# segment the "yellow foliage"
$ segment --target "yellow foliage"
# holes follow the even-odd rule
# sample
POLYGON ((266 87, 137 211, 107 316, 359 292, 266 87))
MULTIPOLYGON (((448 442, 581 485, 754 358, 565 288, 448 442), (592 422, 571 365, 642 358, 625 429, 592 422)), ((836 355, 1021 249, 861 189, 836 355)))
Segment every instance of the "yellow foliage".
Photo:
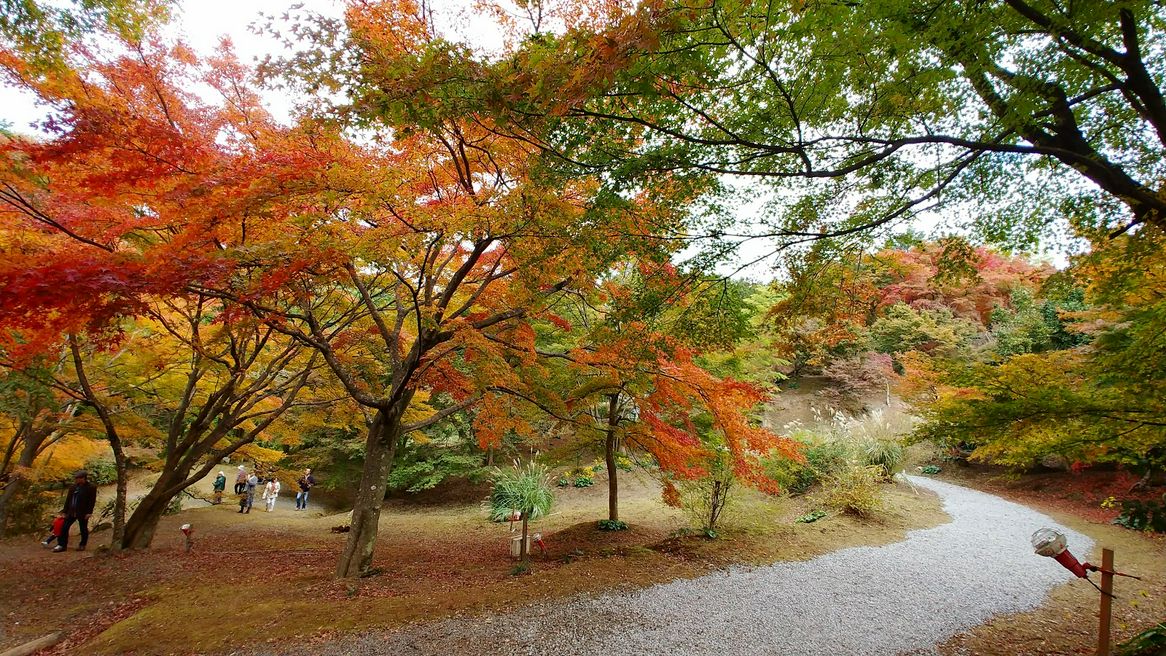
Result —
POLYGON ((247 461, 266 464, 273 464, 281 460, 285 454, 279 450, 264 447, 251 443, 241 447, 236 451, 235 455, 247 461))
POLYGON ((112 452, 106 442, 78 435, 72 435, 62 439, 43 453, 34 464, 34 479, 43 481, 69 478, 73 472, 84 467, 86 463, 96 459, 112 459, 112 452))

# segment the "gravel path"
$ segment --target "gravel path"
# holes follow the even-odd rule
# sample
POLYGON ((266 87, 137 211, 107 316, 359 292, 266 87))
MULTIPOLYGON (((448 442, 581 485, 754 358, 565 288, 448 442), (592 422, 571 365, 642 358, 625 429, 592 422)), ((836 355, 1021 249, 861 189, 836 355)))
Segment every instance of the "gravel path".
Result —
MULTIPOLYGON (((567 601, 484 618, 459 618, 415 626, 398 633, 370 633, 342 639, 317 652, 322 655, 425 654, 685 654, 892 655, 906 652, 933 653, 933 646, 996 615, 1033 608, 1041 603, 1049 589, 1072 578, 1057 563, 1032 554, 1028 537, 1038 527, 1058 525, 1042 514, 991 495, 927 478, 910 477, 912 484, 937 492, 953 521, 939 527, 911 532, 903 542, 879 547, 848 548, 807 561, 738 569, 652 587, 637 592, 577 597, 567 601)), ((1091 539, 1062 527, 1075 554, 1084 558, 1092 546, 1091 539)))

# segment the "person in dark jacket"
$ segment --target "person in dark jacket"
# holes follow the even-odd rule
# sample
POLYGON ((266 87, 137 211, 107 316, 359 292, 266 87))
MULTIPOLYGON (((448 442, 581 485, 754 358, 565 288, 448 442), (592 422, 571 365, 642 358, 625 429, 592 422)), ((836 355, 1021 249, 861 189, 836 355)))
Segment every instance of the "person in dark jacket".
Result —
POLYGON ((89 519, 95 507, 97 490, 95 486, 88 481, 88 475, 86 471, 77 471, 74 476, 74 484, 70 486, 66 495, 64 509, 65 521, 58 539, 58 544, 52 551, 57 553, 66 551, 68 545, 69 531, 74 522, 79 523, 80 535, 80 541, 77 547, 79 551, 86 548, 89 535, 88 524, 89 519))
POLYGON ((296 496, 296 510, 306 510, 310 490, 316 483, 310 468, 305 470, 304 474, 297 482, 300 490, 296 496))
POLYGON ((217 505, 222 503, 222 498, 227 480, 224 471, 219 471, 213 483, 213 503, 217 505))

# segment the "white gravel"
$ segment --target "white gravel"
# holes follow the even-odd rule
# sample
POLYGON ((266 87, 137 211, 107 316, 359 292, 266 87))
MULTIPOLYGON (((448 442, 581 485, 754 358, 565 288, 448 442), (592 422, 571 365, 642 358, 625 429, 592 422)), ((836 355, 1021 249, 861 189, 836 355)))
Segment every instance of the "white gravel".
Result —
POLYGON ((927 478, 909 477, 914 485, 937 492, 953 521, 939 527, 911 532, 903 542, 877 547, 848 548, 807 561, 752 568, 737 568, 691 580, 676 581, 635 592, 585 596, 488 617, 458 618, 414 626, 398 633, 375 632, 349 637, 325 646, 318 654, 577 654, 858 655, 868 656, 932 652, 935 645, 996 615, 1037 607, 1051 588, 1073 578, 1051 559, 1034 555, 1028 541, 1033 530, 1052 525, 1067 534, 1071 550, 1084 560, 1093 541, 1030 509, 984 493, 927 478))

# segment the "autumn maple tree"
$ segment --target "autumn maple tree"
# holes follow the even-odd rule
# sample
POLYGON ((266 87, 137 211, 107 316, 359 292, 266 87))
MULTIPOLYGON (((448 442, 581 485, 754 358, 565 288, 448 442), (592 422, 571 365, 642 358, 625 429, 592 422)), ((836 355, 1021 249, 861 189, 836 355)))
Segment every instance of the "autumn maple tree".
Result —
MULTIPOLYGON (((196 289, 225 281, 234 266, 226 247, 246 244, 249 229, 262 222, 302 161, 282 158, 283 150, 256 160, 268 143, 282 144, 282 131, 259 106, 246 72, 224 48, 222 56, 202 63, 183 47, 151 39, 114 43, 107 52, 76 44, 62 67, 37 68, 10 49, 3 57, 6 76, 38 94, 55 112, 45 124, 46 139, 7 138, 3 144, 5 166, 0 171, 0 232, 4 240, 0 318, 4 354, 16 363, 69 348, 80 400, 98 414, 118 461, 122 462, 116 404, 107 385, 93 375, 93 362, 129 339, 144 339, 133 330, 138 319, 153 321, 153 333, 171 340, 154 353, 163 364, 154 372, 138 371, 135 380, 159 381, 179 362, 187 366, 184 383, 165 392, 174 405, 166 410, 161 478, 128 520, 120 545, 145 548, 168 501, 199 478, 198 473, 251 441, 294 402, 312 367, 302 345, 196 289), (201 99, 186 90, 200 83, 219 94, 218 101, 201 99)), ((123 492, 115 512, 119 535, 123 492)), ((124 490, 124 466, 119 464, 119 491, 124 490)))
POLYGON ((758 459, 775 451, 786 457, 798 457, 790 443, 751 423, 750 411, 769 395, 759 386, 713 375, 696 361, 703 352, 732 345, 740 336, 742 318, 732 299, 720 295, 722 283, 697 275, 681 275, 671 263, 643 261, 637 266, 617 266, 589 297, 574 297, 561 304, 542 332, 543 351, 552 356, 546 365, 560 381, 550 386, 559 390, 561 409, 555 414, 570 426, 577 443, 596 443, 605 460, 608 485, 608 526, 619 526, 619 469, 617 457, 623 453, 649 459, 665 478, 696 478, 709 475, 718 445, 730 454, 727 465, 742 481, 767 489, 773 488, 758 466, 758 459))

